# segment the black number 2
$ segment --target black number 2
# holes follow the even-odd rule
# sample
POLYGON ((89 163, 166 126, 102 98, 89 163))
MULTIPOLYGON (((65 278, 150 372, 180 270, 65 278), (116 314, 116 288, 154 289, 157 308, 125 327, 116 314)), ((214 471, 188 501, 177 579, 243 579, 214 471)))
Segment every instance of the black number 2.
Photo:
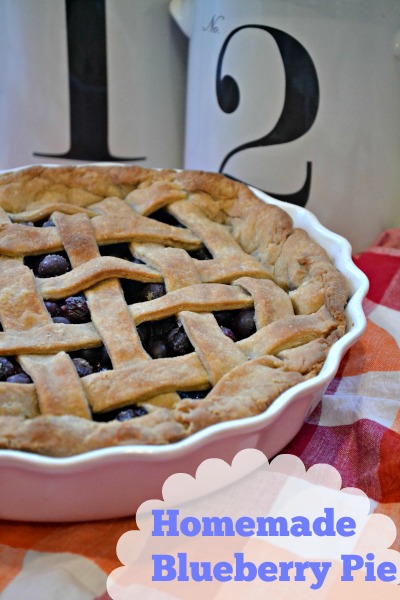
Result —
MULTIPOLYGON (((312 60, 306 49, 295 38, 280 30, 270 27, 256 24, 240 26, 230 32, 223 44, 218 59, 216 77, 216 93, 219 106, 226 113, 233 113, 239 105, 240 99, 240 92, 239 87, 235 79, 229 75, 221 76, 223 61, 227 47, 232 37, 240 31, 247 28, 261 29, 273 37, 278 47, 284 66, 286 82, 284 103, 281 114, 274 128, 264 136, 240 145, 229 152, 222 161, 219 172, 223 172, 228 161, 234 154, 250 148, 287 143, 304 135, 311 127, 316 117, 319 103, 319 88, 316 70, 312 60)), ((312 163, 308 161, 306 165, 306 179, 301 189, 292 194, 281 195, 274 193, 269 194, 275 197, 302 206, 306 205, 310 193, 312 173, 312 163)))
POLYGON ((108 95, 107 72, 105 0, 91 0, 84 2, 80 0, 66 0, 69 88, 70 120, 70 150, 64 154, 34 153, 34 155, 69 159, 101 161, 114 161, 127 160, 132 161, 145 160, 146 157, 118 157, 111 154, 108 147, 108 95))

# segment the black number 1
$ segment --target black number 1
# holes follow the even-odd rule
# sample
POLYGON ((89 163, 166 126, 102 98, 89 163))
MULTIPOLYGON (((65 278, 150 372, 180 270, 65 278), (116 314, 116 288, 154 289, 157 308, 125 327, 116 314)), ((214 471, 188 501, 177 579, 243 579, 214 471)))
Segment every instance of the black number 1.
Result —
POLYGON ((35 151, 34 155, 70 159, 96 161, 118 161, 125 160, 134 161, 145 160, 147 157, 115 157, 108 150, 108 101, 105 0, 66 0, 67 39, 68 49, 69 91, 70 115, 70 150, 63 154, 39 153, 35 151))
MULTIPOLYGON (((240 91, 237 83, 234 78, 229 75, 221 76, 223 59, 228 45, 232 37, 242 29, 251 28, 264 30, 274 38, 282 58, 286 78, 285 99, 281 114, 274 128, 268 133, 258 139, 247 142, 231 150, 222 161, 219 172, 223 172, 228 161, 234 154, 250 148, 280 144, 290 142, 304 135, 311 127, 317 114, 319 102, 319 89, 316 69, 310 56, 304 47, 294 38, 285 32, 271 27, 260 25, 245 25, 232 30, 224 42, 218 58, 216 78, 216 92, 219 105, 224 112, 231 113, 235 111, 240 101, 240 91)), ((312 170, 311 162, 306 163, 306 178, 302 188, 293 194, 287 195, 269 194, 275 197, 298 205, 305 206, 307 202, 311 186, 312 170)))

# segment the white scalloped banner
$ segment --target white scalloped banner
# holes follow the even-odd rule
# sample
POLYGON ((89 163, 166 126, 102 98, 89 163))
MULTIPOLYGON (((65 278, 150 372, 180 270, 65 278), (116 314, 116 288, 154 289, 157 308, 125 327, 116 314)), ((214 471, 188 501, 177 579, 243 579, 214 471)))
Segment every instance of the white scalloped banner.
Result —
POLYGON ((182 472, 169 477, 163 487, 163 500, 149 500, 141 505, 136 516, 138 530, 125 532, 117 544, 117 554, 122 566, 111 573, 107 582, 107 590, 113 600, 226 600, 270 598, 279 599, 334 599, 349 600, 354 598, 396 600, 400 595, 400 553, 390 548, 396 538, 396 527, 388 516, 370 513, 370 501, 363 492, 355 488, 341 488, 341 477, 336 469, 326 464, 318 464, 307 470, 300 459, 291 455, 279 455, 270 462, 261 451, 250 449, 238 452, 231 465, 219 459, 207 459, 198 467, 195 478, 182 472))

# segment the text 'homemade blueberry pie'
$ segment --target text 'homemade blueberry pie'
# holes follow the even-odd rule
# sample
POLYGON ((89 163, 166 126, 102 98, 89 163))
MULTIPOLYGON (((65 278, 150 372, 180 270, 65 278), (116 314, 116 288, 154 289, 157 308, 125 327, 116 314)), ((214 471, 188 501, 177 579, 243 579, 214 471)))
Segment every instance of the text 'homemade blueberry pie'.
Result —
POLYGON ((153 170, 135 166, 32 167, 0 174, 0 447, 65 457, 103 447, 128 444, 163 444, 176 442, 212 424, 262 413, 285 390, 319 373, 329 348, 345 331, 345 307, 349 293, 347 281, 330 260, 326 252, 301 229, 295 228, 286 212, 257 198, 245 185, 216 174, 194 171, 153 170))

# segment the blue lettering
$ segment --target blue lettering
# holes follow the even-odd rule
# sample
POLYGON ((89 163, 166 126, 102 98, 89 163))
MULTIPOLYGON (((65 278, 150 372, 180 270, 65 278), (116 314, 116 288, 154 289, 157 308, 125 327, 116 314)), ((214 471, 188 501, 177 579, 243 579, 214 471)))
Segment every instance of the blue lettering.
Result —
POLYGON ((354 579, 352 573, 352 571, 361 569, 364 563, 362 557, 358 555, 342 555, 341 557, 343 565, 343 573, 341 579, 343 581, 353 581, 354 579))
POLYGON ((179 510, 174 509, 162 510, 156 510, 156 509, 152 511, 153 519, 153 527, 152 536, 164 536, 164 527, 167 527, 167 536, 178 536, 179 532, 177 528, 177 518, 179 514, 179 510), (168 516, 166 519, 162 519, 166 512, 168 516))
POLYGON ((313 525, 313 529, 316 535, 321 536, 335 536, 336 534, 334 527, 334 523, 333 520, 334 516, 334 512, 333 508, 324 508, 325 517, 319 517, 315 519, 313 525))
POLYGON ((258 570, 258 575, 261 580, 266 582, 275 581, 277 578, 277 564, 270 562, 264 562, 259 565, 258 570))
POLYGON ((222 561, 217 563, 214 567, 213 573, 214 577, 217 581, 224 582, 232 580, 232 576, 233 568, 231 564, 227 562, 222 561))
POLYGON ((336 527, 337 533, 343 537, 349 537, 355 535, 355 530, 356 524, 354 520, 350 517, 343 517, 338 519, 336 527))
POLYGON ((170 555, 152 555, 154 566, 153 572, 152 581, 173 581, 176 577, 176 571, 174 567, 175 561, 174 557, 170 555))
POLYGON ((240 518, 236 521, 236 530, 237 534, 243 537, 249 537, 254 535, 254 528, 255 524, 253 519, 245 516, 240 518))
POLYGON ((201 530, 201 524, 199 520, 194 517, 186 517, 181 521, 180 528, 182 534, 188 537, 193 537, 199 534, 201 530))
POLYGON ((244 561, 244 553, 233 553, 236 561, 236 574, 233 581, 252 581, 256 578, 257 574, 257 569, 254 563, 248 561, 244 561))
POLYGON ((387 582, 391 582, 396 579, 397 571, 396 565, 390 562, 383 562, 377 566, 377 572, 378 578, 382 581, 387 582))

